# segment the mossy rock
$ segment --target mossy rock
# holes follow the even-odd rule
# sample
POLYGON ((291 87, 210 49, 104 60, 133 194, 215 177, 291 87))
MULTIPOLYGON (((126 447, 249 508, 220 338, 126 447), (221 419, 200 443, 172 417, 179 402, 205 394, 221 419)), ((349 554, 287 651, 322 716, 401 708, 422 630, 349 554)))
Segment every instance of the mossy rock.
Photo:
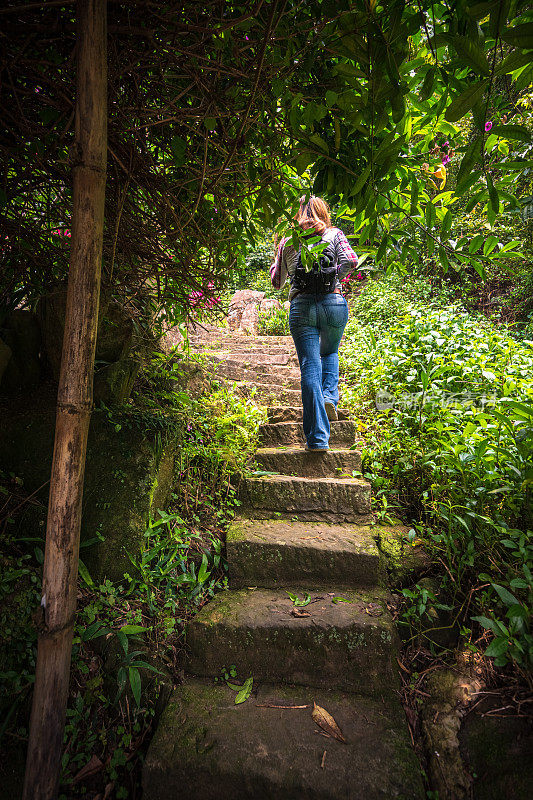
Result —
MULTIPOLYGON (((105 578, 121 580, 125 572, 134 570, 129 555, 135 558, 140 554, 149 515, 165 507, 172 484, 174 459, 176 444, 171 442, 159 447, 154 435, 136 428, 122 427, 118 432, 103 411, 93 411, 89 433, 83 504, 81 542, 91 542, 90 546, 82 547, 81 556, 94 580, 100 581, 105 578)), ((27 492, 36 492, 35 499, 46 505, 48 497, 49 483, 54 437, 55 409, 49 408, 40 411, 36 410, 0 415, 0 468, 22 477, 27 492)), ((34 513, 27 522, 33 533, 38 522, 34 513)))
POLYGON ((392 589, 407 586, 430 569, 431 565, 431 559, 425 550, 420 546, 414 546, 407 538, 408 529, 402 525, 376 525, 373 529, 379 549, 384 560, 389 580, 389 585, 392 589))
POLYGON ((465 718, 459 736, 460 745, 466 765, 474 779, 472 796, 474 800, 530 800, 533 783, 533 725, 527 717, 486 716, 486 712, 491 710, 490 706, 497 707, 493 700, 491 704, 487 703, 481 705, 465 718))
POLYGON ((95 403, 104 403, 108 406, 115 405, 121 405, 130 396, 135 379, 139 371, 140 363, 137 359, 129 358, 105 365, 95 371, 93 392, 95 403))
MULTIPOLYGON (((99 317, 95 361, 112 363, 126 359, 134 346, 134 328, 132 316, 119 304, 113 301, 108 291, 102 289, 100 298, 99 317)), ((55 380, 59 379, 62 351, 67 293, 66 286, 62 285, 39 299, 38 312, 42 333, 44 350, 55 380)))
POLYGON ((0 386, 2 381, 2 377, 8 365, 12 355, 12 351, 10 347, 0 338, 0 386))

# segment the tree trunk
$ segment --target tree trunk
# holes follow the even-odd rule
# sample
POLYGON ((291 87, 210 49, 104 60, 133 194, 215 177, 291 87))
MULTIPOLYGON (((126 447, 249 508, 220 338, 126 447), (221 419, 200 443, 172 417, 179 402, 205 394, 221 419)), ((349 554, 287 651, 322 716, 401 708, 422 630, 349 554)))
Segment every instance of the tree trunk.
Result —
POLYGON ((23 796, 24 800, 52 800, 57 797, 69 680, 72 642, 76 607, 79 544, 86 446, 92 405, 92 389, 100 288, 106 171, 107 115, 106 0, 77 0, 77 69, 76 136, 73 163, 73 202, 70 262, 64 337, 57 406, 55 438, 48 513, 37 662, 23 796))

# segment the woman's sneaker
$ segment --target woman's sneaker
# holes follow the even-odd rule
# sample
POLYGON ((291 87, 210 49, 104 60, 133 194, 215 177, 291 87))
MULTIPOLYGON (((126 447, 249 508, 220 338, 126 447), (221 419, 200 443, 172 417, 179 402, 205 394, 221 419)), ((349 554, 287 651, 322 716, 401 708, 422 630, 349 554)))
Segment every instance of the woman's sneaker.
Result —
POLYGON ((329 421, 337 421, 338 419, 337 411, 333 402, 329 400, 325 400, 325 408, 327 416, 329 421))

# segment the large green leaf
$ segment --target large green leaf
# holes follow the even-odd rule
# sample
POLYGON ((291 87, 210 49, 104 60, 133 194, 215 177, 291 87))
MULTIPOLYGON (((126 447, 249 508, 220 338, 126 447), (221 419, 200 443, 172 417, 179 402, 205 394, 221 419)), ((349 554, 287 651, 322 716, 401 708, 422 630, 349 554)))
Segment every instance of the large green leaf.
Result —
POLYGON ((475 19, 481 19, 487 16, 496 7, 501 3, 501 0, 486 0, 485 2, 481 2, 475 3, 471 5, 467 9, 467 14, 475 19))
POLYGON ((249 677, 244 683, 237 695, 235 699, 235 705, 240 704, 246 701, 249 697, 251 693, 253 686, 253 677, 249 677))
POLYGON ((532 136, 531 132, 524 126, 515 124, 504 124, 502 125, 496 125, 492 127, 491 134, 493 134, 509 139, 522 141, 526 143, 530 143, 532 136))
POLYGON ((466 182, 471 172, 473 167, 477 161, 481 152, 481 146, 482 140, 479 138, 470 144, 465 153, 461 162, 457 176, 457 193, 462 194, 468 187, 466 182))
POLYGON ((512 72, 532 62, 533 60, 533 52, 520 53, 518 50, 508 55, 495 69, 495 74, 499 76, 512 72))
POLYGON ((501 34, 501 38, 509 44, 526 49, 533 49, 533 22, 528 22, 506 30, 501 34))
POLYGON ((483 49, 471 39, 464 36, 456 36, 453 40, 453 45, 462 62, 466 63, 470 67, 478 74, 489 76, 491 71, 489 63, 483 49))
POLYGON ((462 118, 478 101, 482 97, 485 90, 488 85, 488 81, 484 80, 470 86, 459 95, 454 98, 446 110, 445 117, 449 122, 455 122, 462 118))
POLYGON ((436 68, 431 66, 426 73, 422 87, 419 94, 420 98, 424 101, 429 98, 433 90, 434 80, 435 82, 436 68))
POLYGON ((498 191, 494 185, 493 180, 489 173, 487 176, 487 183, 490 202, 492 208, 495 213, 499 213, 500 204, 498 191))

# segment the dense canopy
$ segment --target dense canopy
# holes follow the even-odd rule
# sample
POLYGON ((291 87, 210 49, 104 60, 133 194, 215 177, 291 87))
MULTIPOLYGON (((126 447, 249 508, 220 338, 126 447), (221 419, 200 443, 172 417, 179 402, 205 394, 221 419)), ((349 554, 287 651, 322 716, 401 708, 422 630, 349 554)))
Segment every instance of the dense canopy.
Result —
MULTIPOLYGON (((256 236, 281 218, 283 225, 302 186, 328 197, 365 245, 375 246, 379 261, 393 248, 407 259, 422 248, 458 269, 469 261, 481 275, 488 260, 503 254, 479 254, 468 239, 449 238, 456 198, 468 194, 468 209, 484 207, 490 222, 501 212, 520 208, 514 193, 528 183, 530 137, 515 103, 533 76, 532 13, 524 0, 457 3, 358 0, 354 2, 257 2, 253 6, 214 0, 205 4, 137 2, 109 2, 109 161, 106 203, 104 279, 130 298, 149 287, 186 304, 189 292, 222 284, 256 236), (443 152, 461 157, 453 193, 432 194, 426 171, 438 169, 443 152)), ((71 205, 69 170, 77 155, 73 152, 75 27, 73 2, 10 6, 1 11, 3 29, 0 150, 2 166, 2 296, 8 304, 23 296, 31 299, 65 276, 71 205)))

